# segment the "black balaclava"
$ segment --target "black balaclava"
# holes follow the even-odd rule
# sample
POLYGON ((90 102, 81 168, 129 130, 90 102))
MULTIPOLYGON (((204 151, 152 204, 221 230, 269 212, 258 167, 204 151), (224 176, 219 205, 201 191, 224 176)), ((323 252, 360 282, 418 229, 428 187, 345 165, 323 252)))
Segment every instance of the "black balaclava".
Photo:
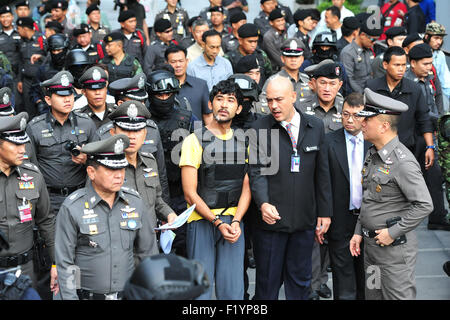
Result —
POLYGON ((167 100, 163 100, 159 99, 153 94, 149 95, 150 109, 151 113, 157 117, 162 118, 169 118, 170 115, 173 109, 175 101, 175 94, 173 93, 167 100))

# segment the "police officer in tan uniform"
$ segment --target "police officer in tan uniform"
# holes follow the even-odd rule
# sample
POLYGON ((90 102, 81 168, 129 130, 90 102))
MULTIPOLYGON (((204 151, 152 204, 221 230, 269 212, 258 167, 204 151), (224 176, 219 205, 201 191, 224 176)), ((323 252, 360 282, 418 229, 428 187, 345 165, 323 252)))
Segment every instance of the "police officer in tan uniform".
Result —
POLYGON ((426 185, 419 165, 413 154, 399 140, 396 132, 400 114, 408 110, 408 106, 401 102, 374 92, 367 88, 364 90, 365 100, 365 108, 356 115, 366 118, 362 124, 362 131, 365 139, 373 144, 366 155, 362 171, 362 200, 360 214, 355 229, 355 233, 350 242, 350 250, 353 256, 358 256, 360 252, 360 244, 364 236, 364 262, 366 274, 366 281, 365 298, 372 300, 410 300, 416 298, 415 270, 418 248, 417 238, 414 230, 433 209, 432 200, 426 185))

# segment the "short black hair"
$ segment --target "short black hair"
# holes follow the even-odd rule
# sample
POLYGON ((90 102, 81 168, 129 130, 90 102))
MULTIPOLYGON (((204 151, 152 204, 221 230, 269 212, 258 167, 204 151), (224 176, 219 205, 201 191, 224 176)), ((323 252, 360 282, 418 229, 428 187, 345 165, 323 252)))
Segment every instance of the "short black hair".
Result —
POLYGON ((172 44, 165 50, 164 57, 165 55, 165 60, 168 61, 168 55, 174 53, 180 52, 181 50, 184 54, 186 58, 187 56, 187 52, 186 48, 183 47, 179 45, 172 44))
POLYGON ((170 73, 174 74, 174 69, 170 64, 164 63, 159 63, 154 67, 153 71, 161 70, 170 72, 170 73))
POLYGON ((202 36, 202 40, 205 44, 206 43, 206 39, 207 37, 218 36, 221 38, 222 38, 220 33, 213 29, 210 30, 206 31, 205 31, 202 36))
POLYGON ((384 54, 383 61, 384 62, 390 63, 391 59, 393 55, 397 56, 401 56, 406 55, 406 53, 403 48, 396 46, 392 46, 394 47, 389 47, 384 54))
POLYGON ((341 27, 342 36, 346 36, 344 37, 350 36, 355 30, 359 30, 357 29, 352 29, 346 28, 343 24, 341 27))
POLYGON ((364 95, 358 92, 352 92, 345 98, 344 103, 344 104, 347 103, 350 107, 354 107, 363 106, 364 104, 364 95))
POLYGON ((309 10, 311 11, 310 13, 311 19, 316 21, 320 21, 321 17, 320 19, 320 11, 318 9, 314 8, 309 10))
POLYGON ((219 94, 219 93, 224 94, 230 94, 235 96, 238 102, 238 105, 242 105, 243 101, 244 101, 244 97, 240 88, 238 84, 236 83, 235 83, 234 79, 226 79, 228 80, 223 80, 214 85, 210 93, 209 99, 212 103, 215 97, 215 96, 219 94))
POLYGON ((333 16, 337 16, 339 20, 341 17, 340 9, 336 6, 332 6, 328 8, 327 7, 326 11, 330 11, 333 16))

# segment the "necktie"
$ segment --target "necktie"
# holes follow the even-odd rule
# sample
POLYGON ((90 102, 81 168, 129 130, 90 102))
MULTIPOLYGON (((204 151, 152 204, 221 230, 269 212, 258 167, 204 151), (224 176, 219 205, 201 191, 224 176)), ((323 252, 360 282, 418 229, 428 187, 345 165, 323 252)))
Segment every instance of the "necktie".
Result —
POLYGON ((292 125, 293 124, 290 123, 286 124, 286 130, 291 140, 292 145, 294 150, 298 149, 297 148, 297 144, 296 139, 293 134, 291 130, 292 125))
POLYGON ((353 144, 352 157, 351 180, 352 199, 351 199, 353 207, 358 210, 361 206, 362 196, 362 187, 361 180, 362 176, 361 174, 362 166, 362 162, 359 153, 357 152, 358 140, 356 136, 354 136, 350 139, 353 144))

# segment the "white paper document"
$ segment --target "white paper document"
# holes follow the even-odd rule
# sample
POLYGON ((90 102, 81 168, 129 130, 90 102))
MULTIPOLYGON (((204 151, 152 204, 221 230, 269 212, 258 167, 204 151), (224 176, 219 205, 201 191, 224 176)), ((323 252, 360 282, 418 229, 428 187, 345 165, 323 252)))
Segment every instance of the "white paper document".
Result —
POLYGON ((157 228, 154 229, 156 230, 168 230, 177 228, 182 226, 188 219, 194 210, 196 205, 194 203, 193 205, 180 214, 171 225, 167 224, 167 223, 157 228))

